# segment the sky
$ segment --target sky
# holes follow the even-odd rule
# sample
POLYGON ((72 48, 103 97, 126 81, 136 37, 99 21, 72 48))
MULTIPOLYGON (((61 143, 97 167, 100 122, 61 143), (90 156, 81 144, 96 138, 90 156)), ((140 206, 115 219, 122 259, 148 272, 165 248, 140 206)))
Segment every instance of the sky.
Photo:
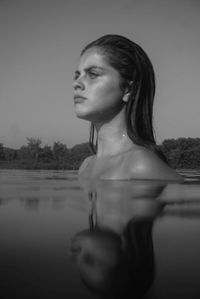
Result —
POLYGON ((0 143, 7 147, 18 148, 27 143, 27 137, 40 138, 43 145, 47 144, 51 146, 56 140, 66 144, 68 148, 89 140, 89 122, 76 118, 74 111, 72 82, 79 60, 81 49, 90 42, 105 34, 118 34, 123 35, 136 42, 146 51, 154 66, 156 77, 156 92, 154 108, 154 121, 155 131, 158 143, 168 138, 191 137, 200 137, 200 93, 200 0, 68 0, 0 0, 0 143))

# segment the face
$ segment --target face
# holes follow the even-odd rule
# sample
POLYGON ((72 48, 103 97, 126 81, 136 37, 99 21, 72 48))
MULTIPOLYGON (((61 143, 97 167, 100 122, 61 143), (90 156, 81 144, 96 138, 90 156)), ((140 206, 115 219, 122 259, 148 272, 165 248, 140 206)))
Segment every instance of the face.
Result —
POLYGON ((77 117, 85 119, 90 121, 94 123, 103 122, 107 121, 113 118, 122 108, 124 104, 123 99, 123 93, 120 87, 121 78, 119 72, 109 65, 105 57, 98 48, 90 48, 81 56, 79 65, 75 75, 73 87, 74 87, 74 98, 75 110, 77 117))
POLYGON ((97 232, 97 234, 86 231, 78 234, 73 238, 71 247, 73 255, 72 255, 76 262, 81 275, 94 286, 99 286, 102 282, 106 282, 106 278, 108 279, 110 273, 117 266, 120 261, 120 255, 119 244, 115 240, 104 235, 103 233, 99 235, 97 232))

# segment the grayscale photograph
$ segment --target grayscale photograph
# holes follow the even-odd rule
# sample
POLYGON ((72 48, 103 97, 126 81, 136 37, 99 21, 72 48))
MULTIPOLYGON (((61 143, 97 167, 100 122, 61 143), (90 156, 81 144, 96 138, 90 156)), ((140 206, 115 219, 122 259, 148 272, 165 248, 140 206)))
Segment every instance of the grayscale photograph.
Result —
POLYGON ((200 0, 0 0, 0 270, 0 299, 159 299, 200 299, 200 293, 200 86, 200 0))

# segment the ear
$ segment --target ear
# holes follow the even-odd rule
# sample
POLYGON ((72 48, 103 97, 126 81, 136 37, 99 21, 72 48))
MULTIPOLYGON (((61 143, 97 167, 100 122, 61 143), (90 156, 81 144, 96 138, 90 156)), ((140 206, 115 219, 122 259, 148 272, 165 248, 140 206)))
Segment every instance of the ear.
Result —
POLYGON ((133 86, 133 81, 130 81, 124 89, 124 93, 122 99, 123 102, 127 103, 133 86))
POLYGON ((125 92, 122 98, 122 101, 125 103, 127 103, 130 95, 130 92, 125 92))

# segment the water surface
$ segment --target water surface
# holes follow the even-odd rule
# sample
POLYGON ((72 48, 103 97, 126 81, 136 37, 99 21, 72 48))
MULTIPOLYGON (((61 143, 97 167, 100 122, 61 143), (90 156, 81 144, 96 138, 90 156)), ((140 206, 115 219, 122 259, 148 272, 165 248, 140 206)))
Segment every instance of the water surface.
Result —
POLYGON ((99 298, 128 298, 128 293, 132 292, 136 298, 140 296, 144 298, 170 298, 195 299, 200 298, 200 192, 199 173, 194 171, 184 172, 186 180, 183 185, 151 181, 97 181, 77 180, 77 172, 67 171, 42 171, 0 170, 0 280, 1 298, 99 298))

